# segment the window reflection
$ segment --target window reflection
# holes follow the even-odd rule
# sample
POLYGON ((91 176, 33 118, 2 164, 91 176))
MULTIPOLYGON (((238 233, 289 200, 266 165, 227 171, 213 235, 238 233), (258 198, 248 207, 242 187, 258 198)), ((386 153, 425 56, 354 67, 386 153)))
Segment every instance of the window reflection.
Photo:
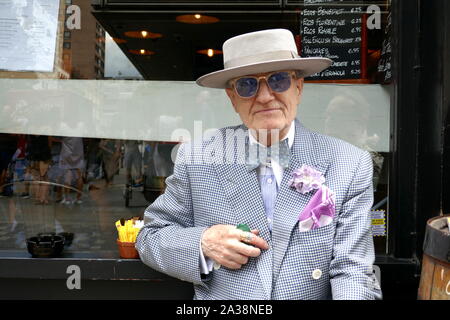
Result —
POLYGON ((73 236, 73 241, 65 251, 72 252, 107 251, 116 251, 114 222, 123 217, 142 217, 145 207, 156 199, 164 190, 166 177, 173 173, 172 150, 177 143, 169 142, 105 139, 76 137, 14 134, 0 134, 0 157, 1 161, 0 200, 1 211, 0 222, 0 248, 13 250, 26 248, 25 239, 40 233, 51 234, 68 233, 73 236))
POLYGON ((347 88, 345 89, 340 89, 328 104, 325 114, 325 134, 337 137, 371 153, 374 167, 374 190, 376 190, 378 184, 379 178, 383 164, 384 158, 377 150, 379 150, 378 145, 380 138, 376 132, 370 132, 371 129, 380 129, 378 128, 369 128, 370 119, 372 118, 371 113, 371 106, 364 96, 357 91, 347 88))
MULTIPOLYGON (((25 238, 44 232, 69 232, 76 235, 70 248, 72 252, 117 251, 114 222, 123 217, 142 216, 146 206, 163 192, 165 179, 174 170, 171 155, 174 145, 172 134, 179 129, 194 135, 194 122, 202 121, 203 130, 237 124, 238 119, 223 92, 196 87, 192 81, 199 76, 223 68, 222 55, 209 56, 197 52, 209 48, 220 49, 224 40, 239 33, 279 27, 290 29, 296 37, 299 52, 306 54, 311 48, 320 53, 334 50, 351 64, 360 65, 367 77, 357 75, 351 79, 314 79, 328 88, 314 86, 309 80, 305 87, 307 91, 299 108, 299 117, 308 128, 343 139, 370 152, 374 166, 374 208, 387 211, 387 194, 389 159, 389 103, 380 87, 391 82, 389 1, 314 1, 286 2, 286 10, 269 12, 214 12, 220 23, 197 25, 176 22, 179 12, 153 13, 144 19, 138 9, 125 15, 106 9, 92 11, 91 1, 61 1, 54 15, 41 16, 46 26, 54 26, 56 32, 54 61, 42 70, 28 61, 35 56, 27 47, 30 38, 6 38, 22 47, 26 56, 11 56, 14 63, 0 72, 0 92, 5 102, 0 105, 0 249, 25 249, 25 238), (340 38, 362 38, 351 48, 342 53, 343 46, 328 47, 310 43, 326 23, 340 23, 336 36, 340 38), (366 30, 367 34, 360 33, 366 7, 375 2, 381 8, 381 29, 366 30), (327 17, 310 14, 318 7, 346 8, 342 15, 327 17), (69 5, 79 6, 81 15, 80 28, 76 27, 76 19, 71 19, 71 25, 66 23, 71 16, 65 11, 69 5), (158 38, 126 36, 129 30, 147 30, 164 36, 158 38), (350 86, 332 93, 342 83, 366 83, 362 86, 350 86), (144 50, 154 55, 131 54, 129 50, 144 50), (162 81, 128 81, 145 79, 162 81), (360 8, 360 12, 352 12, 352 8, 360 8), (29 134, 8 134, 4 132, 25 133, 29 134)), ((12 9, 20 19, 24 19, 30 7, 21 2, 12 9)), ((47 61, 39 55, 37 66, 47 61)), ((383 253, 383 243, 376 250, 383 253)), ((318 38, 331 38, 326 33, 318 38)))
MULTIPOLYGON (((388 163, 390 154, 384 148, 380 136, 388 130, 388 123, 385 123, 386 127, 379 126, 384 123, 376 120, 376 116, 372 114, 374 110, 379 112, 381 102, 374 100, 368 100, 365 95, 350 87, 344 87, 338 89, 328 103, 325 110, 324 133, 341 139, 369 152, 372 158, 373 170, 373 179, 374 201, 372 209, 373 219, 386 219, 385 215, 388 211, 388 163)), ((380 236, 384 232, 377 229, 374 233, 374 241, 377 252, 382 253, 386 251, 386 238, 380 236)))

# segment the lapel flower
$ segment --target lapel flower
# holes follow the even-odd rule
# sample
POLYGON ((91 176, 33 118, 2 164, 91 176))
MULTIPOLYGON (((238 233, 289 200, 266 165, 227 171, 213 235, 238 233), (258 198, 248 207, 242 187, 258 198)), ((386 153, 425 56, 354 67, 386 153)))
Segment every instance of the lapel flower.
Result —
POLYGON ((325 182, 325 178, 321 172, 310 166, 304 164, 299 168, 294 170, 292 174, 292 178, 290 179, 288 183, 290 187, 294 187, 299 193, 305 194, 313 190, 321 188, 322 184, 325 182))

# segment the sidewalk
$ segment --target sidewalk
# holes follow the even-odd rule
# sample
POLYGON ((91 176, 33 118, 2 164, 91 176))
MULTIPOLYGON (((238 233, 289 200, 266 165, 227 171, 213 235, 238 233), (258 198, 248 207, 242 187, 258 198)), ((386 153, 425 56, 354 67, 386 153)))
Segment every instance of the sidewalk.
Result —
MULTIPOLYGON (((26 238, 37 235, 42 232, 69 232, 74 233, 74 238, 70 247, 66 247, 64 251, 79 252, 85 252, 117 250, 116 237, 117 239, 117 231, 114 223, 121 218, 128 218, 132 216, 143 216, 145 209, 149 205, 140 189, 133 189, 132 198, 130 202, 130 207, 126 208, 123 193, 125 185, 125 177, 122 168, 120 173, 114 177, 114 184, 105 189, 103 180, 99 180, 94 183, 100 189, 96 190, 86 191, 87 187, 85 184, 81 199, 82 203, 61 204, 55 201, 56 195, 52 186, 48 205, 36 204, 36 200, 31 198, 25 199, 17 196, 0 198, 0 250, 26 250, 26 238)), ((73 192, 71 195, 74 200, 77 195, 73 192)))

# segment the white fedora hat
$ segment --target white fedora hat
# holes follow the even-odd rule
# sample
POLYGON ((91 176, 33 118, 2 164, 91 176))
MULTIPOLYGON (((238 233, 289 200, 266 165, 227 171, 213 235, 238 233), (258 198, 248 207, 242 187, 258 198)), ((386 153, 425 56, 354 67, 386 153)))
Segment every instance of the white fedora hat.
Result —
POLYGON ((319 72, 331 66, 332 60, 320 57, 302 58, 299 56, 293 34, 289 30, 283 29, 271 29, 248 33, 231 38, 224 42, 223 49, 224 69, 204 75, 197 79, 196 83, 201 86, 213 88, 227 88, 229 80, 241 76, 280 70, 299 70, 301 77, 306 77, 319 72))

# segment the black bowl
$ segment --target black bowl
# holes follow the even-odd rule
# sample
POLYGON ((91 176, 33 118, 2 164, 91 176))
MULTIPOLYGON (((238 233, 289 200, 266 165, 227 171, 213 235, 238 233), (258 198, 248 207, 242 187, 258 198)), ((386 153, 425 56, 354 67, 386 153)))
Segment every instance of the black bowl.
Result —
POLYGON ((43 235, 41 236, 31 237, 27 239, 27 248, 29 253, 34 257, 44 258, 51 257, 55 257, 59 256, 62 252, 64 248, 64 244, 65 240, 63 236, 55 235, 43 235))
POLYGON ((38 237, 50 236, 54 236, 57 234, 54 232, 40 232, 42 233, 38 233, 37 236, 38 237))
POLYGON ((57 234, 60 236, 63 236, 65 240, 64 245, 65 246, 67 247, 71 245, 74 237, 74 233, 68 232, 62 232, 57 234))

